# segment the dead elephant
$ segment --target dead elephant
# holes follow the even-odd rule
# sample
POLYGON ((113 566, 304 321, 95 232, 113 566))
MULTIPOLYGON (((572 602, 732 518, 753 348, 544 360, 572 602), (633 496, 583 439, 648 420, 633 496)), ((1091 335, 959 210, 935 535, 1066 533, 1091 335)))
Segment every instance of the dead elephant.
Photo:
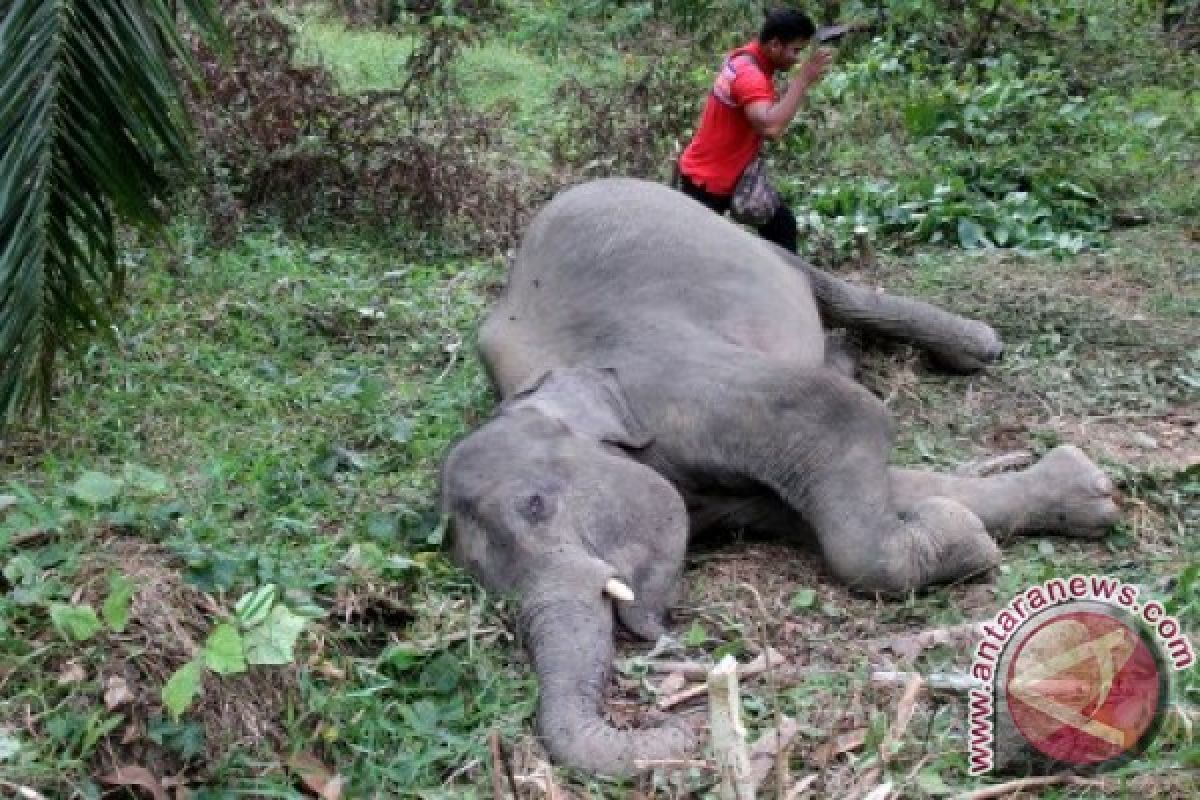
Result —
POLYGON ((1003 346, 991 327, 916 301, 853 287, 745 232, 674 190, 646 182, 616 179, 583 184, 558 195, 533 221, 512 265, 506 290, 481 327, 479 349, 504 402, 493 419, 452 447, 443 466, 443 508, 452 515, 454 556, 490 590, 515 595, 541 688, 537 729, 551 755, 563 763, 606 773, 629 773, 637 760, 684 756, 692 745, 680 727, 620 731, 603 720, 599 708, 610 667, 614 620, 651 641, 664 631, 664 614, 679 584, 689 533, 708 526, 770 529, 815 537, 832 573, 856 590, 895 594, 984 572, 1001 559, 993 535, 1036 530, 1091 537, 1117 518, 1112 482, 1075 447, 1059 447, 1026 471, 970 479, 889 467, 890 421, 881 401, 852 380, 828 346, 822 321, 907 340, 955 370, 978 370, 999 357, 1003 346))

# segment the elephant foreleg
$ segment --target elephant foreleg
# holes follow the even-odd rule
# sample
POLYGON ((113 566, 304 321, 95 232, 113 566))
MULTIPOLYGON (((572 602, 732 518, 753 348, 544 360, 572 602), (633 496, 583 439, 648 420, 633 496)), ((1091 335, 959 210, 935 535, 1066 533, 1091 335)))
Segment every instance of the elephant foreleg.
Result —
POLYGON ((1119 510, 1113 498, 1115 488, 1111 480, 1076 447, 1062 446, 1053 450, 1038 463, 1024 470, 987 477, 967 477, 897 468, 890 471, 893 492, 897 505, 902 512, 915 507, 929 497, 945 497, 965 505, 983 522, 989 533, 998 538, 1032 532, 1048 532, 1087 537, 1100 535, 1119 518, 1119 510))
POLYGON ((788 371, 761 374, 759 381, 747 381, 756 393, 730 399, 729 407, 739 413, 710 428, 715 444, 728 452, 719 463, 739 465, 740 471, 771 491, 796 512, 814 532, 830 569, 842 580, 858 590, 899 593, 980 573, 998 563, 999 551, 980 520, 968 508, 948 497, 931 496, 918 500, 903 515, 895 502, 889 478, 890 423, 881 402, 860 386, 829 369, 815 369, 799 374, 788 371), (803 400, 792 399, 795 385, 804 385, 803 400))

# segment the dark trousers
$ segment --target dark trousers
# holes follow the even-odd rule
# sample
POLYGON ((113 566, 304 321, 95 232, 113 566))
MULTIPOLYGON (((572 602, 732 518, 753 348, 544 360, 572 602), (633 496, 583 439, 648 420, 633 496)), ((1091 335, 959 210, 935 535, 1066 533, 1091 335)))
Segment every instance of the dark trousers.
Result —
MULTIPOLYGON (((793 253, 797 253, 797 221, 791 209, 786 205, 781 203, 772 218, 766 224, 755 227, 761 237, 788 250, 793 253)), ((679 174, 679 188, 685 194, 700 202, 718 214, 723 214, 729 210, 732 196, 720 196, 711 194, 693 183, 686 175, 679 174)))

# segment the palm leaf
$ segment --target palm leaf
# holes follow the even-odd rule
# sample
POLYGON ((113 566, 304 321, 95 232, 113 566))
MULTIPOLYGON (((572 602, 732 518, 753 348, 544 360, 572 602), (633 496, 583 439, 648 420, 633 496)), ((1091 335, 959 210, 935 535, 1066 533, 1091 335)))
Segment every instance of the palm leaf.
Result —
MULTIPOLYGON (((50 399, 57 356, 75 354, 96 335, 107 335, 123 283, 114 228, 118 220, 153 228, 163 222, 157 210, 168 189, 168 171, 189 167, 193 150, 171 62, 192 66, 169 0, 0 0, 0 231, 0 424, 50 399)), ((185 9, 202 32, 214 40, 222 34, 213 0, 182 0, 185 9)))

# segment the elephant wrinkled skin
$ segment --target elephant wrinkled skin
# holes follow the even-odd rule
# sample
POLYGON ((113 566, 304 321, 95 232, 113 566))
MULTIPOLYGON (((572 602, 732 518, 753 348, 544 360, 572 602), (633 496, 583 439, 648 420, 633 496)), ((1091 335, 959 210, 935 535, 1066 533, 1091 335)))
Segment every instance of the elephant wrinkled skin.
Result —
POLYGON ((915 343, 954 371, 977 370, 1001 357, 1002 343, 990 327, 913 300, 860 289, 815 269, 667 187, 615 178, 585 184, 561 193, 533 220, 512 265, 507 288, 480 329, 481 356, 504 401, 493 419, 452 447, 442 470, 443 506, 453 519, 453 555, 489 590, 512 594, 541 687, 537 729, 550 754, 563 763, 608 774, 629 773, 637 760, 685 756, 692 744, 680 726, 620 731, 599 714, 613 654, 614 622, 651 641, 664 630, 664 616, 678 586, 689 534, 705 528, 762 529, 814 536, 832 573, 855 590, 896 594, 985 572, 1001 557, 993 537, 1036 530, 1092 537, 1116 520, 1112 482, 1075 447, 1059 447, 1027 470, 979 479, 889 468, 890 422, 881 401, 850 379, 822 324, 854 328, 915 343))

